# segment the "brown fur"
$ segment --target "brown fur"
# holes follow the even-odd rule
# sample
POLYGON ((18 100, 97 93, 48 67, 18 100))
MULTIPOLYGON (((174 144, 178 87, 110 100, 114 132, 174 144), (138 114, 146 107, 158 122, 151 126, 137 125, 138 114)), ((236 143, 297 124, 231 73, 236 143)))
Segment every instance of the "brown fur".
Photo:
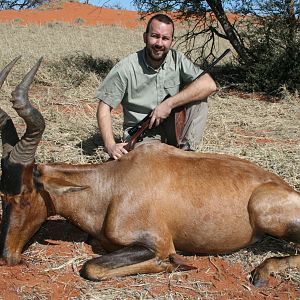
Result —
MULTIPOLYGON (((98 279, 144 272, 156 272, 174 269, 180 260, 166 262, 171 255, 175 254, 175 249, 191 253, 226 253, 234 251, 253 243, 267 233, 284 239, 296 219, 300 222, 300 195, 274 174, 266 171, 247 161, 224 155, 185 152, 163 144, 142 146, 117 161, 113 161, 100 165, 37 165, 34 179, 35 185, 48 193, 56 213, 62 215, 99 240, 106 249, 110 251, 137 244, 149 249, 155 253, 155 259, 119 268, 105 268, 92 262, 86 264, 84 272, 86 278, 98 279)), ((32 190, 31 194, 25 197, 31 202, 29 206, 13 208, 11 219, 20 218, 20 214, 27 214, 23 225, 11 229, 7 237, 7 253, 15 252, 14 256, 20 255, 23 245, 39 227, 36 223, 41 223, 47 218, 45 200, 33 186, 27 186, 26 190, 32 190), (25 238, 20 242, 20 234, 25 238), (17 246, 11 241, 18 241, 17 246)), ((257 272, 255 276, 264 278, 260 282, 266 279, 265 269, 257 272)), ((296 226, 295 242, 299 242, 300 228, 296 226)), ((26 179, 26 185, 33 181, 26 179)), ((13 206, 22 206, 16 202, 13 206)), ((14 258, 12 264, 18 261, 14 258)))

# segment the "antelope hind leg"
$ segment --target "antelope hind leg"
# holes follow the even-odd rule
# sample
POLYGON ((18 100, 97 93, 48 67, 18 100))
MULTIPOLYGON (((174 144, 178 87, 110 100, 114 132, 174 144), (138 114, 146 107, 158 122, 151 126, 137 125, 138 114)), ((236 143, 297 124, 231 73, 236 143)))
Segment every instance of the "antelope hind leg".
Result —
POLYGON ((154 252, 144 247, 138 246, 131 246, 116 251, 90 260, 85 263, 80 271, 81 276, 89 280, 98 281, 115 277, 137 274, 148 273, 156 273, 164 271, 173 271, 175 268, 169 260, 170 259, 162 260, 155 256, 154 252))
MULTIPOLYGON (((300 194, 285 184, 276 182, 269 182, 263 184, 253 191, 249 202, 248 209, 252 225, 256 231, 265 234, 295 243, 299 248, 300 242, 300 194)), ((270 258, 266 260, 252 272, 252 282, 255 286, 260 287, 267 284, 270 274, 276 273, 289 267, 296 267, 300 268, 300 256, 288 256, 286 257, 278 257, 270 258)))
POLYGON ((267 259, 260 265, 254 270, 251 273, 251 282, 257 287, 262 287, 268 284, 269 276, 275 273, 277 273, 286 269, 290 267, 295 267, 300 268, 300 256, 296 255, 296 256, 279 257, 275 257, 267 259))

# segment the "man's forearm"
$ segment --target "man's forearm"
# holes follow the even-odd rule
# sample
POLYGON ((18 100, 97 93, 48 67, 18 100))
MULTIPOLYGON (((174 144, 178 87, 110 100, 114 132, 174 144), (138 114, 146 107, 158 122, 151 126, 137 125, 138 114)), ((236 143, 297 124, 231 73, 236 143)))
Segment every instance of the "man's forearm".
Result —
POLYGON ((175 96, 171 97, 166 100, 171 109, 190 103, 196 101, 205 99, 217 90, 217 87, 215 82, 211 77, 209 74, 206 74, 194 81, 189 85, 177 94, 175 96))
POLYGON ((99 130, 103 140, 106 147, 115 143, 114 137, 113 135, 112 122, 110 108, 109 106, 102 102, 100 102, 98 107, 97 114, 97 118, 99 130))

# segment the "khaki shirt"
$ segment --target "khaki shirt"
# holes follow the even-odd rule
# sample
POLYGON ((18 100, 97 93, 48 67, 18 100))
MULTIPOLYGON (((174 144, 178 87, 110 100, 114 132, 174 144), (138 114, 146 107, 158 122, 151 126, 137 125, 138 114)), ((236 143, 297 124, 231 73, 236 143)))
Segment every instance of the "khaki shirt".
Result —
POLYGON ((194 64, 184 55, 180 52, 173 49, 169 51, 165 60, 160 69, 155 70, 146 63, 145 56, 145 51, 144 49, 130 55, 119 62, 114 66, 105 79, 96 91, 96 97, 104 102, 111 107, 115 108, 121 103, 123 108, 124 116, 124 121, 123 128, 126 131, 140 121, 159 104, 162 102, 167 95, 173 96, 179 92, 181 88, 195 79, 202 71, 198 66, 194 64))

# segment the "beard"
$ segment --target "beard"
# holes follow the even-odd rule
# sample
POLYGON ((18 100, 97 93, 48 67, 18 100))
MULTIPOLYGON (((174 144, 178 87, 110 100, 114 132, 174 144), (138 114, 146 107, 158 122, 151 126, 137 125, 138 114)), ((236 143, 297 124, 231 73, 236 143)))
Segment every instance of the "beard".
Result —
POLYGON ((156 62, 160 62, 164 60, 168 52, 168 50, 164 47, 151 46, 147 45, 146 50, 146 52, 148 56, 150 59, 151 60, 156 62))

